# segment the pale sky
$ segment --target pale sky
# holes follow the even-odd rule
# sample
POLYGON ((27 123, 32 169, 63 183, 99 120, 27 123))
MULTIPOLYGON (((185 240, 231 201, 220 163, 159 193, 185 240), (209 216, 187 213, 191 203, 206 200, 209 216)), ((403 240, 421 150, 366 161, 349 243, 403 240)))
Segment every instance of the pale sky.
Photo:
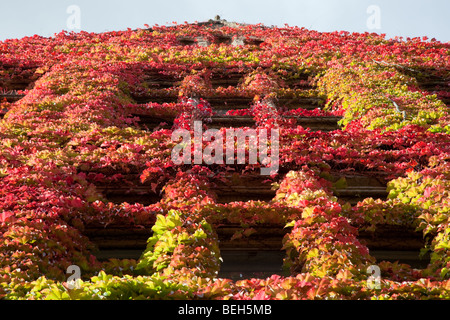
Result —
POLYGON ((400 36, 407 37, 426 36, 444 42, 450 42, 450 0, 300 0, 296 1, 280 0, 273 1, 263 0, 225 0, 221 1, 205 0, 174 0, 154 1, 132 0, 122 1, 110 0, 0 0, 0 40, 11 38, 19 38, 36 34, 48 37, 63 30, 97 32, 141 28, 146 24, 151 26, 155 24, 164 25, 170 24, 174 21, 179 23, 200 21, 206 21, 219 15, 228 21, 247 23, 261 23, 268 26, 283 26, 287 23, 291 26, 297 26, 319 31, 330 31, 371 32, 384 33, 389 37, 400 36), (79 16, 73 16, 74 11, 67 12, 70 5, 78 9, 79 16))

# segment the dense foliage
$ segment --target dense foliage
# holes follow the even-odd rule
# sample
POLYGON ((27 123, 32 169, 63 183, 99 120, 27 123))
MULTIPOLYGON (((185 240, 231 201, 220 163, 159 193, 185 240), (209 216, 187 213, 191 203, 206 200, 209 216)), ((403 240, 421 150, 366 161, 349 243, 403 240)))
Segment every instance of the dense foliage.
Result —
POLYGON ((7 299, 394 299, 450 299, 450 119, 447 105, 450 74, 450 45, 427 39, 386 39, 383 34, 338 32, 322 33, 295 27, 269 28, 258 25, 229 26, 180 25, 101 33, 61 33, 49 38, 36 36, 0 42, 0 93, 24 94, 19 101, 1 101, 0 109, 8 110, 0 124, 0 297, 7 299), (179 128, 192 129, 192 120, 208 122, 215 113, 212 101, 231 97, 249 101, 248 109, 228 110, 227 115, 251 116, 259 128, 280 128, 280 166, 287 174, 273 174, 277 196, 271 201, 218 203, 212 186, 228 179, 233 172, 243 176, 254 173, 258 165, 177 166, 170 160, 173 130, 179 128), (287 255, 284 262, 291 275, 235 281, 216 277, 220 266, 220 252, 214 227, 224 221, 242 225, 242 236, 251 235, 254 225, 266 223, 286 226, 290 230, 282 242, 287 255), (424 250, 431 251, 431 263, 426 269, 418 270, 403 264, 380 262, 381 282, 379 287, 368 286, 367 267, 376 263, 367 247, 358 240, 358 230, 373 230, 383 224, 415 227, 429 240, 424 250), (93 253, 96 248, 83 233, 87 227, 113 225, 152 228, 153 233, 140 259, 98 261, 93 253), (389 198, 384 201, 368 198, 352 207, 333 194, 330 172, 353 172, 382 173, 388 183, 389 198), (150 205, 109 202, 98 189, 97 185, 130 183, 126 178, 133 173, 141 178, 135 184, 163 194, 161 201, 150 205), (294 123, 292 116, 318 116, 341 115, 342 130, 312 131, 294 123), (286 109, 283 101, 319 97, 326 105, 325 109, 286 109), (173 127, 148 130, 139 127, 136 114, 173 120, 173 127), (80 265, 82 278, 75 289, 68 288, 66 270, 69 265, 80 265), (182 39, 199 37, 209 41, 208 45, 185 45, 182 39), (224 37, 239 43, 222 43, 224 37), (217 85, 218 79, 233 83, 217 85), (240 75, 235 83, 229 75, 240 75))

